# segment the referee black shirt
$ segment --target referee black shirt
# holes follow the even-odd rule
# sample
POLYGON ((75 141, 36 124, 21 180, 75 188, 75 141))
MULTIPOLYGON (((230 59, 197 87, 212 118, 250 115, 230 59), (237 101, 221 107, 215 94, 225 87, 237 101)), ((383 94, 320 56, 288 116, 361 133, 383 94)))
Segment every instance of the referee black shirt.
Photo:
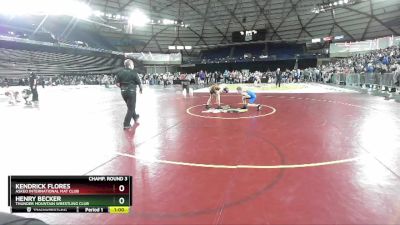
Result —
POLYGON ((29 84, 31 89, 36 89, 37 87, 37 77, 34 73, 30 73, 29 78, 29 84))
POLYGON ((140 78, 135 70, 127 69, 125 68, 117 74, 116 84, 117 83, 119 83, 121 89, 127 89, 131 90, 136 91, 136 87, 141 84, 140 78))

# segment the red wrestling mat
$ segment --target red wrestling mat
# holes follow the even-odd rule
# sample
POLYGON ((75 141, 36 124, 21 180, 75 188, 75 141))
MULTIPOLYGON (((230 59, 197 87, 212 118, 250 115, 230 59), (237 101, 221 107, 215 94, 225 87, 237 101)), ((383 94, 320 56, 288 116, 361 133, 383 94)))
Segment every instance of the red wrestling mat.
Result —
MULTIPOLYGON (((24 216, 35 217, 51 224, 334 224, 398 224, 400 220, 396 213, 400 199, 400 155, 398 149, 400 145, 400 119, 398 113, 398 104, 359 94, 257 94, 257 102, 265 106, 259 113, 254 107, 245 113, 202 113, 209 95, 203 94, 187 98, 175 95, 175 90, 151 89, 147 88, 143 95, 138 95, 138 109, 141 124, 128 131, 122 131, 122 120, 126 110, 118 91, 86 89, 84 94, 69 95, 64 100, 49 94, 49 102, 53 97, 55 106, 46 106, 46 95, 43 94, 40 111, 21 111, 14 107, 0 109, 7 115, 1 118, 3 130, 2 136, 10 138, 18 133, 14 126, 19 123, 18 119, 34 115, 42 122, 24 120, 24 131, 30 134, 27 146, 12 139, 2 139, 3 156, 0 161, 4 167, 2 176, 24 174, 45 174, 52 173, 70 175, 133 175, 133 205, 128 215, 81 214, 29 214, 24 216), (23 164, 8 165, 24 154, 31 159, 48 159, 46 164, 30 164, 28 160, 23 164), (54 126, 55 116, 72 119, 54 126), (53 137, 45 141, 34 142, 42 137, 53 137), (17 112, 19 117, 14 120, 9 118, 17 112), (216 116, 224 118, 205 118, 201 116, 216 116), (40 124, 40 129, 33 129, 40 124), (245 116, 252 118, 237 118, 245 116)), ((240 96, 223 95, 221 101, 234 107, 239 107, 240 96)), ((79 91, 69 90, 73 94, 79 91)))

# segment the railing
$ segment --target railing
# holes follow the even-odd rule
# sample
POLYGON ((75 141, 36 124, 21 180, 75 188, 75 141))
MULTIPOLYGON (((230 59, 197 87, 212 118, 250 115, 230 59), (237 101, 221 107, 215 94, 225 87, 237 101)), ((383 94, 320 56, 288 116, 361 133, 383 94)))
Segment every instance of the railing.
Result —
POLYGON ((340 85, 363 87, 378 88, 392 89, 393 88, 399 88, 400 82, 400 73, 386 73, 382 74, 378 73, 366 73, 364 74, 334 74, 331 79, 332 83, 340 85))

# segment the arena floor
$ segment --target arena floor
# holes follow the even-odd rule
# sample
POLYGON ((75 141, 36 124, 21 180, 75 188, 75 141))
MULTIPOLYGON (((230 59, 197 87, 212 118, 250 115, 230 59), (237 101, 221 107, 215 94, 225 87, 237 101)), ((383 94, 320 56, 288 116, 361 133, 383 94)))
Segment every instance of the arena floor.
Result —
MULTIPOLYGON (((129 131, 123 131, 122 122, 126 109, 117 89, 100 87, 51 87, 39 90, 40 107, 28 107, 23 105, 9 106, 4 96, 0 96, 1 177, 0 192, 0 211, 8 212, 6 179, 9 175, 130 175, 134 177, 133 206, 130 215, 78 214, 21 214, 21 216, 38 218, 50 224, 400 224, 400 103, 386 101, 382 98, 351 92, 342 92, 318 85, 319 93, 259 93, 256 100, 265 106, 260 113, 253 108, 246 113, 234 114, 202 114, 203 107, 208 97, 206 93, 195 93, 193 97, 184 98, 176 88, 146 87, 143 95, 138 96, 137 110, 140 114, 140 124, 129 131)), ((222 96, 222 102, 234 106, 240 102, 240 97, 233 93, 222 96)), ((306 89, 313 89, 312 85, 307 85, 306 89)))

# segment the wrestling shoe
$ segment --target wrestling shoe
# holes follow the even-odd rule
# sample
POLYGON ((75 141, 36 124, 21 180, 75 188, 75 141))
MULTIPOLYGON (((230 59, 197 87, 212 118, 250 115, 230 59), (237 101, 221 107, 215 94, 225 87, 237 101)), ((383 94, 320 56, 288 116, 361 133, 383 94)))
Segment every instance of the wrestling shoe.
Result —
POLYGON ((219 105, 219 106, 215 108, 217 109, 221 109, 223 108, 219 105))
POLYGON ((206 105, 205 107, 207 110, 211 108, 209 105, 206 105))
POLYGON ((240 109, 247 109, 247 105, 245 105, 240 109))
POLYGON ((262 105, 260 103, 257 107, 257 111, 260 111, 262 107, 262 105))

